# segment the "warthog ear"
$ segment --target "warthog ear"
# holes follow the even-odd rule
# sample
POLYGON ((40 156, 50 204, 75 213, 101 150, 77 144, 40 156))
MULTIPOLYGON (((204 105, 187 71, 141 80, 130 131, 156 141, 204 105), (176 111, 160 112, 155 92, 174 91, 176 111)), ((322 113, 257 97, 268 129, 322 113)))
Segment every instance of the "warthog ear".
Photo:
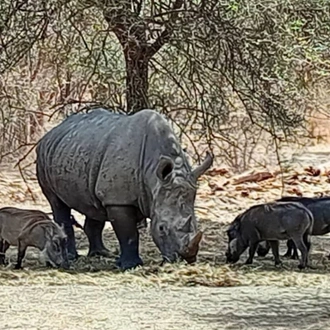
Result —
POLYGON ((195 180, 197 181, 198 178, 203 174, 212 166, 213 162, 213 158, 209 152, 207 151, 206 157, 202 164, 194 169, 192 172, 192 174, 195 180))
POLYGON ((171 158, 162 155, 159 160, 158 166, 156 172, 157 175, 160 180, 165 181, 169 178, 171 173, 172 173, 174 166, 174 164, 171 158))

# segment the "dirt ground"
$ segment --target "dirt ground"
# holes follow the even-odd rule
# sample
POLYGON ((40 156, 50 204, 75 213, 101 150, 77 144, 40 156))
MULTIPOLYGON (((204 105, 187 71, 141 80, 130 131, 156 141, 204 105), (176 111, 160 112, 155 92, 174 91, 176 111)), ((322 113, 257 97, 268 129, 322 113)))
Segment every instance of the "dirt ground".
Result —
MULTIPOLYGON (((288 329, 329 329, 328 321, 330 314, 330 261, 326 258, 330 251, 329 235, 321 237, 313 237, 311 258, 313 269, 298 271, 298 260, 282 259, 283 267, 275 268, 271 254, 263 258, 257 257, 251 266, 244 265, 246 253, 236 265, 229 266, 224 263, 226 244, 225 230, 227 225, 239 212, 254 204, 279 198, 284 189, 277 175, 261 182, 235 184, 236 177, 217 167, 215 173, 210 173, 201 181, 196 204, 196 212, 200 220, 200 225, 205 231, 197 263, 191 266, 182 263, 160 267, 160 255, 152 241, 148 229, 141 230, 141 256, 146 264, 142 267, 122 274, 115 266, 115 259, 118 255, 118 244, 113 232, 108 224, 104 234, 104 242, 114 254, 112 258, 87 258, 87 240, 82 230, 76 229, 77 245, 81 256, 70 271, 47 269, 40 263, 38 251, 32 248, 28 251, 23 270, 15 271, 13 265, 16 259, 16 248, 10 248, 8 256, 9 265, 0 269, 0 329, 288 329)), ((329 157, 324 151, 311 155, 314 151, 309 151, 301 164, 284 174, 285 187, 284 194, 296 194, 300 192, 308 197, 321 193, 329 194, 329 157), (304 167, 320 165, 320 173, 316 175, 310 174, 304 167)), ((27 183, 35 198, 34 202, 17 171, 3 166, 0 170, 0 207, 9 205, 30 208, 38 208, 48 212, 49 206, 40 192, 32 167, 27 183)), ((83 223, 83 216, 73 212, 79 222, 83 223)), ((281 254, 285 253, 285 242, 281 243, 281 254)))
POLYGON ((0 294, 2 303, 0 309, 0 323, 2 329, 115 329, 126 330, 153 329, 157 330, 170 329, 264 329, 325 329, 329 328, 330 300, 330 288, 307 288, 299 289, 291 287, 287 288, 263 287, 253 288, 249 287, 215 288, 200 287, 190 288, 165 288, 161 290, 156 288, 142 288, 138 286, 122 286, 115 288, 92 287, 83 285, 47 287, 42 286, 24 287, 7 287, 0 294))

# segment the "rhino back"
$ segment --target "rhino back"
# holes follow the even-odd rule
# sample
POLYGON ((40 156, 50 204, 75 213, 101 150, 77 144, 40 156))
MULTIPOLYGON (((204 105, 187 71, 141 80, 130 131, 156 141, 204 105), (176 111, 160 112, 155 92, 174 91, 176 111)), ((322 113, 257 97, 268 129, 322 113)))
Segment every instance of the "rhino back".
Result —
POLYGON ((39 141, 37 152, 37 172, 41 185, 45 185, 70 207, 75 209, 82 213, 101 220, 106 220, 105 206, 112 205, 129 205, 140 206, 147 203, 148 194, 146 186, 144 171, 157 166, 155 160, 161 154, 171 153, 166 151, 170 142, 166 143, 166 137, 169 133, 166 121, 158 114, 151 110, 144 110, 130 116, 114 114, 102 109, 98 109, 86 114, 76 114, 69 117, 49 132, 39 141), (143 198, 142 203, 138 198, 143 198))

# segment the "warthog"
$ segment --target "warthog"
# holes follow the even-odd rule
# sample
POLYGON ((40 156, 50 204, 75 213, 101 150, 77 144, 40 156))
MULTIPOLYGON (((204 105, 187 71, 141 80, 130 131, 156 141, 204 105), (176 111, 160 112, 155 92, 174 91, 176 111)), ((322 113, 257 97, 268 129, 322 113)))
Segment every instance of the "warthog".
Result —
MULTIPOLYGON (((285 196, 275 202, 298 202, 305 206, 313 214, 314 222, 312 233, 313 236, 324 235, 330 232, 330 197, 317 197, 311 198, 307 197, 285 196)), ((284 256, 285 257, 290 257, 293 259, 298 259, 298 255, 296 247, 292 240, 288 240, 287 245, 288 249, 284 256)), ((267 242, 263 242, 259 244, 257 252, 259 256, 265 256, 269 252, 270 246, 267 242)), ((330 255, 327 257, 330 258, 330 255)))
POLYGON ((227 262, 234 263, 238 261, 241 254, 249 247, 249 257, 245 264, 251 264, 259 242, 266 240, 270 243, 275 260, 275 266, 281 263, 279 256, 279 240, 292 239, 302 254, 301 260, 299 266, 300 270, 308 265, 308 254, 310 246, 309 237, 311 234, 313 226, 313 216, 310 211, 302 205, 298 203, 271 203, 256 205, 252 207, 236 217, 227 230, 227 234, 229 239, 227 253, 226 251, 227 262))
POLYGON ((36 247, 41 250, 46 260, 47 265, 58 267, 68 268, 68 262, 66 246, 66 236, 62 228, 57 224, 51 220, 47 214, 41 211, 37 210, 21 209, 13 207, 5 207, 0 209, 0 254, 1 252, 0 264, 4 264, 5 258, 5 254, 10 245, 18 246, 18 255, 15 269, 22 269, 22 261, 25 255, 28 246, 36 247))
POLYGON ((36 149, 37 157, 36 164, 37 178, 43 192, 50 203, 56 223, 63 223, 68 239, 67 247, 70 258, 74 259, 78 257, 75 244, 75 238, 70 219, 71 208, 86 216, 84 229, 89 241, 89 256, 100 255, 109 256, 109 250, 103 245, 102 232, 106 221, 110 221, 120 245, 120 256, 116 264, 123 270, 135 267, 143 264, 139 254, 139 238, 138 223, 147 218, 151 218, 150 231, 153 239, 165 260, 173 262, 180 257, 191 263, 196 260, 201 234, 198 230, 194 209, 198 178, 212 165, 213 157, 208 153, 203 163, 192 169, 172 129, 165 118, 155 111, 146 109, 131 115, 114 114, 104 109, 95 109, 87 113, 73 114, 43 136, 36 149))

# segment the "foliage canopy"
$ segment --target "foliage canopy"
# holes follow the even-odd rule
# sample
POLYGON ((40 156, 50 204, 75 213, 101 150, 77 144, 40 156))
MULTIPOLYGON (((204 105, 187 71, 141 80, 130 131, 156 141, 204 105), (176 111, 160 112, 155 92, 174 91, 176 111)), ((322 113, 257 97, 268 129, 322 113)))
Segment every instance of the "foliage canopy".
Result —
POLYGON ((1 155, 30 141, 36 126, 42 125, 43 117, 56 112, 66 113, 76 111, 82 105, 106 105, 115 110, 127 112, 133 112, 145 107, 155 108, 169 116, 180 127, 181 133, 186 134, 192 129, 197 135, 212 144, 217 140, 228 146, 240 147, 237 137, 239 132, 250 132, 249 136, 260 136, 265 133, 277 139, 287 137, 304 123, 309 103, 313 96, 311 90, 317 85, 328 86, 330 37, 330 2, 311 0, 244 0, 240 1, 228 0, 134 0, 36 0, 2 0, 0 6, 0 96, 2 143, 1 155))

